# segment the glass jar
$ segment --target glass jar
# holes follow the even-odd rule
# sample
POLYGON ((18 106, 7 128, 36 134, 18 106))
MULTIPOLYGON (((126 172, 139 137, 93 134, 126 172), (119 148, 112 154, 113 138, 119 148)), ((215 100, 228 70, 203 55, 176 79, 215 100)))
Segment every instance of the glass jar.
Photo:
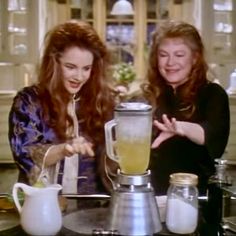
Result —
POLYGON ((167 192, 166 224, 168 231, 179 234, 191 234, 196 230, 198 222, 198 190, 196 186, 198 182, 198 176, 193 174, 185 173, 175 173, 170 175, 170 185, 167 192))
POLYGON ((206 218, 207 222, 213 224, 220 224, 222 221, 223 217, 227 217, 230 216, 230 201, 231 197, 229 192, 225 191, 224 189, 232 185, 232 180, 227 171, 227 160, 223 159, 215 159, 215 163, 216 170, 215 174, 210 177, 208 183, 207 197, 208 199, 208 208, 206 218))

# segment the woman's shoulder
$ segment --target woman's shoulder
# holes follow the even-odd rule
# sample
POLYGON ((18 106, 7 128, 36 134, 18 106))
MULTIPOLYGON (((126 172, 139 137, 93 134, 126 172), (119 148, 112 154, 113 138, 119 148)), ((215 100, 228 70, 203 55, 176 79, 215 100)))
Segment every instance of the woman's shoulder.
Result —
POLYGON ((32 85, 30 86, 24 87, 18 91, 14 99, 16 101, 22 100, 20 101, 36 102, 38 99, 38 87, 36 85, 32 85))
POLYGON ((212 96, 218 96, 228 98, 228 95, 225 90, 221 85, 214 82, 210 82, 210 81, 203 87, 202 92, 209 97, 212 96))
POLYGON ((16 95, 17 96, 21 96, 25 97, 28 96, 33 97, 37 97, 38 95, 38 87, 36 85, 32 85, 30 86, 24 87, 19 90, 16 95))
POLYGON ((32 85, 30 86, 24 87, 19 90, 17 94, 22 95, 26 95, 24 94, 29 95, 35 95, 35 97, 38 93, 38 87, 36 85, 32 85))

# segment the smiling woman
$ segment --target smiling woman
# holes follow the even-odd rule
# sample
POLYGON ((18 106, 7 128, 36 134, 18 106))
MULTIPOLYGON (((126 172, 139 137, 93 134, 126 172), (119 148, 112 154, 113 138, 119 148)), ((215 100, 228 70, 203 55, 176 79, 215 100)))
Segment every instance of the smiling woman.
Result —
POLYGON ((62 193, 77 193, 82 194, 97 193, 109 191, 109 185, 108 177, 105 173, 104 154, 104 123, 112 118, 114 103, 114 94, 110 87, 106 74, 109 64, 109 57, 106 47, 90 24, 82 22, 70 21, 56 26, 46 35, 44 53, 42 59, 37 83, 31 86, 23 88, 14 99, 9 118, 9 140, 12 152, 20 172, 19 181, 33 184, 40 179, 44 184, 59 183, 63 186, 62 193))
POLYGON ((222 156, 226 146, 229 134, 229 104, 228 97, 224 89, 220 85, 210 82, 207 78, 207 72, 208 68, 204 55, 204 46, 199 33, 194 26, 184 22, 172 21, 165 21, 158 25, 156 30, 152 36, 152 41, 148 66, 148 79, 143 86, 146 97, 153 107, 154 124, 152 149, 150 161, 150 167, 152 175, 152 182, 157 195, 166 195, 169 184, 169 176, 176 172, 192 173, 198 176, 199 180, 198 188, 201 194, 206 194, 208 178, 215 172, 214 160, 222 156))
POLYGON ((179 38, 173 38, 175 39, 166 38, 168 39, 163 39, 163 41, 159 47, 158 52, 158 64, 160 72, 165 78, 166 79, 166 83, 170 85, 174 88, 175 88, 180 85, 185 83, 188 79, 189 72, 196 61, 197 57, 197 54, 192 51, 186 44, 183 39, 179 38))
POLYGON ((75 47, 68 48, 64 53, 60 59, 61 67, 62 67, 63 81, 65 87, 68 92, 73 95, 76 94, 87 81, 90 77, 92 69, 93 59, 94 59, 93 54, 89 51, 81 49, 75 46, 75 47))

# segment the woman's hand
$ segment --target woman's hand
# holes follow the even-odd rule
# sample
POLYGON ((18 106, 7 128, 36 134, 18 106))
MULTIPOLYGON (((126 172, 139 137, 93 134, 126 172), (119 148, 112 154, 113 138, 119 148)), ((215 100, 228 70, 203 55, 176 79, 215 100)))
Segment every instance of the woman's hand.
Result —
POLYGON ((94 152, 92 148, 92 143, 86 140, 84 137, 80 136, 80 137, 73 139, 71 143, 66 143, 64 146, 64 155, 67 156, 72 156, 73 154, 80 153, 84 155, 86 154, 90 156, 94 156, 94 152))
POLYGON ((163 114, 162 117, 163 123, 160 122, 156 120, 154 120, 154 126, 158 128, 159 131, 161 131, 158 137, 153 142, 151 147, 153 148, 157 148, 162 142, 175 135, 185 136, 184 135, 184 130, 183 130, 180 122, 177 122, 175 118, 173 118, 169 119, 166 114, 163 114))
POLYGON ((54 145, 49 149, 45 157, 45 165, 48 166, 52 165, 65 158, 66 156, 69 157, 75 154, 80 153, 84 155, 85 154, 90 155, 88 156, 93 156, 95 155, 93 150, 92 147, 93 146, 91 142, 87 141, 86 139, 82 137, 79 137, 74 139, 69 143, 65 143, 54 145))
POLYGON ((184 136, 188 138, 190 140, 200 145, 204 145, 205 139, 205 134, 203 129, 199 124, 195 123, 188 122, 182 121, 178 121, 174 118, 169 119, 166 114, 163 114, 162 117, 163 123, 160 122, 156 120, 154 120, 154 125, 160 132, 159 136, 154 140, 151 146, 151 148, 157 148, 162 142, 175 135, 184 136))

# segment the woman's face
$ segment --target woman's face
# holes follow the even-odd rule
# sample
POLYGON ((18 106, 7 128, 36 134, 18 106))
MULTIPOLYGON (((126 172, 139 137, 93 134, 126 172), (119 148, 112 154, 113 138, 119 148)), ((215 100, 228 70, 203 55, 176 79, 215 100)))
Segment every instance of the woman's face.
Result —
POLYGON ((64 53, 62 55, 60 59, 63 76, 63 83, 65 87, 66 90, 72 95, 77 93, 88 80, 90 78, 92 67, 94 57, 92 53, 90 51, 83 49, 78 48, 80 47, 71 47, 67 49, 66 49, 64 53))
POLYGON ((192 67, 196 60, 196 56, 193 53, 190 47, 185 43, 183 39, 179 38, 167 38, 162 41, 162 42, 159 47, 158 52, 158 67, 161 74, 165 79, 168 84, 175 88, 184 83, 188 80, 188 77, 191 71, 192 67))

